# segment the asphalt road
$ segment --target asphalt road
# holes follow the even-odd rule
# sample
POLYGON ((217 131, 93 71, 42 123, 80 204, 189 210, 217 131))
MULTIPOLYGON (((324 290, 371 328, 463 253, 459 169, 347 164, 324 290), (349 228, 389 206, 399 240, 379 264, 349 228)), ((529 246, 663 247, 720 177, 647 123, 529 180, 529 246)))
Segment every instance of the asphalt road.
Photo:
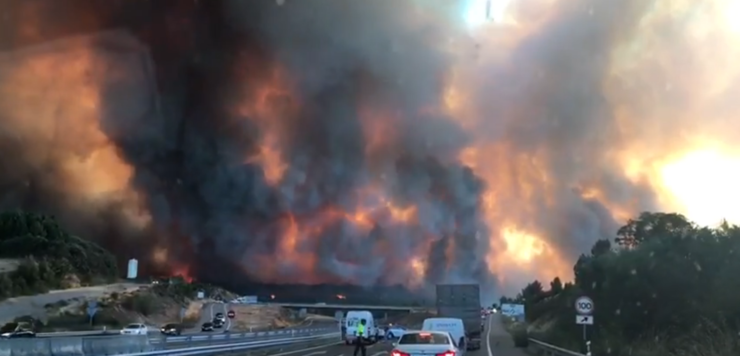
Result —
MULTIPOLYGON (((466 356, 527 356, 523 349, 519 349, 514 347, 512 338, 504 329, 499 320, 498 315, 488 318, 481 349, 472 351, 467 351, 466 356)), ((314 346, 300 349, 278 350, 271 350, 264 355, 266 356, 353 356, 354 346, 347 346, 341 343, 318 346, 314 346)), ((367 347, 367 356, 388 356, 392 348, 391 342, 384 341, 367 347)))

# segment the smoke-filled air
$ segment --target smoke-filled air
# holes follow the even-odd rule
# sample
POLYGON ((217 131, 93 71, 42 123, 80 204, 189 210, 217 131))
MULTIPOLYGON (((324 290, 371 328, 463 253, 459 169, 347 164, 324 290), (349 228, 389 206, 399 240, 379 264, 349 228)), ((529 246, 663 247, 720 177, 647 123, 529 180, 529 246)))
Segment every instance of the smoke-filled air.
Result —
POLYGON ((574 260, 599 238, 610 238, 627 219, 644 210, 676 211, 703 225, 740 219, 739 212, 728 205, 740 200, 739 104, 740 86, 740 8, 734 0, 468 0, 251 0, 176 1, 8 0, 0 36, 0 207, 49 212, 80 236, 102 242, 124 262, 135 257, 148 273, 177 273, 202 279, 241 278, 273 283, 345 283, 361 285, 403 284, 414 288, 440 282, 479 282, 504 292, 518 290, 526 280, 571 279, 574 260))

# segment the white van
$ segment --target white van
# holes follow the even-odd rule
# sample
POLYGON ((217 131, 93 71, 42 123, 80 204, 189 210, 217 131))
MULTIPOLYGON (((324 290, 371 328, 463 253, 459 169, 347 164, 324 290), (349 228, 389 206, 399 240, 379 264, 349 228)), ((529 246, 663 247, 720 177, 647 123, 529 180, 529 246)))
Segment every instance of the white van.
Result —
POLYGON ((379 340, 378 329, 375 324, 373 316, 370 311, 348 311, 345 317, 345 332, 344 339, 346 345, 352 344, 356 338, 357 327, 360 323, 360 320, 365 319, 366 322, 365 327, 366 337, 376 343, 379 340))
POLYGON ((456 318, 429 318, 424 320, 422 328, 422 331, 437 331, 448 332, 452 337, 456 347, 461 350, 466 350, 468 341, 467 339, 466 332, 462 319, 456 318))

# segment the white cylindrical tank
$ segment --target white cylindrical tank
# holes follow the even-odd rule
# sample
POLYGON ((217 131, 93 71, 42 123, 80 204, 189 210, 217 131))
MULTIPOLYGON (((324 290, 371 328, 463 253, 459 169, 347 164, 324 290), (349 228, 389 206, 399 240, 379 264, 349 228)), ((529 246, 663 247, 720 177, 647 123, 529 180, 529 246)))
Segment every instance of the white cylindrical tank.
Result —
POLYGON ((127 278, 130 279, 136 279, 138 274, 138 261, 135 259, 131 259, 128 261, 127 278))

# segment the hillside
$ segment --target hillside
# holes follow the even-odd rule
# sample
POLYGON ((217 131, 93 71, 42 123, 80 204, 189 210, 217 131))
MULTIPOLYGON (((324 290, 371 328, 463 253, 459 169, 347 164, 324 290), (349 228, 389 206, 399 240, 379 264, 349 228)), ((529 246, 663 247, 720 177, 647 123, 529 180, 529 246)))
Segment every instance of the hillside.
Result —
POLYGON ((679 214, 643 213, 618 230, 615 240, 598 240, 589 253, 581 256, 574 267, 575 281, 563 284, 557 277, 547 287, 538 281, 531 282, 514 298, 502 298, 501 303, 525 303, 526 323, 508 325, 515 339, 522 340, 525 332, 530 337, 583 353, 582 328, 574 322, 575 313, 574 302, 579 296, 588 296, 593 299, 595 325, 588 328, 592 354, 647 356, 727 356, 740 354, 740 340, 737 336, 740 329, 740 282, 736 275, 740 268, 740 227, 725 224, 715 229, 699 227, 679 214))
POLYGON ((119 275, 114 256, 98 245, 68 233, 52 217, 20 211, 12 211, 0 213, 0 257, 4 261, 3 268, 0 272, 0 300, 10 297, 43 293, 51 290, 114 282, 119 275))

